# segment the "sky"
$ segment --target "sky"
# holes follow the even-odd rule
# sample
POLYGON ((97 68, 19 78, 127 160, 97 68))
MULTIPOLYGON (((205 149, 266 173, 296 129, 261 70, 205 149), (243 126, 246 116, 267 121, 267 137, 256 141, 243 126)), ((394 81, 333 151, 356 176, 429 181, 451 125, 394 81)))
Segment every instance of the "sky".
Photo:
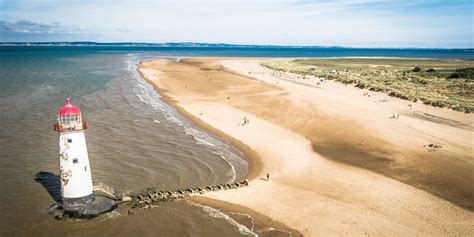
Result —
POLYGON ((108 42, 147 42, 152 43, 187 42, 272 45, 288 45, 305 46, 309 45, 359 47, 411 47, 434 48, 474 48, 473 41, 473 0, 431 0, 414 0, 410 1, 392 0, 337 0, 333 1, 311 0, 154 0, 0 0, 0 42, 25 41, 85 41, 108 42))

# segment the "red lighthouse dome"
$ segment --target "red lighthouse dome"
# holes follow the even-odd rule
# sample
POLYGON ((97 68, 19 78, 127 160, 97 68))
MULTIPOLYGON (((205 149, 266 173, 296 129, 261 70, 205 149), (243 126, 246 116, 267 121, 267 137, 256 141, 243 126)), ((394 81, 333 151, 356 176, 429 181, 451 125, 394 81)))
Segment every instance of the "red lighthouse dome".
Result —
POLYGON ((57 115, 57 120, 54 125, 54 130, 59 132, 72 131, 77 131, 82 130, 87 128, 87 124, 85 120, 82 119, 81 111, 80 110, 77 106, 73 106, 70 99, 67 99, 65 105, 58 110, 57 115))
POLYGON ((66 104, 58 110, 57 115, 59 116, 64 115, 68 115, 79 114, 80 116, 81 112, 80 110, 77 106, 73 106, 71 103, 71 99, 67 98, 69 99, 66 99, 66 104))

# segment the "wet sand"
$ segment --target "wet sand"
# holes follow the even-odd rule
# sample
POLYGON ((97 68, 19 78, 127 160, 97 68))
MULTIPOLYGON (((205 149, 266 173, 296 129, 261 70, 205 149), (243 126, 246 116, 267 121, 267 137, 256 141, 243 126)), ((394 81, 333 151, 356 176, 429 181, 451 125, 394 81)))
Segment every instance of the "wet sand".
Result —
POLYGON ((306 235, 338 234, 417 235, 425 234, 436 235, 456 234, 467 235, 472 232, 474 189, 471 184, 474 180, 472 115, 416 104, 412 111, 407 108, 408 102, 392 98, 387 102, 379 102, 387 97, 380 94, 369 97, 363 96, 363 90, 330 82, 319 85, 315 83, 318 79, 303 80, 287 75, 279 75, 259 66, 256 60, 231 60, 220 58, 192 58, 177 62, 162 60, 140 63, 141 74, 163 95, 165 100, 198 124, 228 138, 251 159, 251 185, 247 188, 206 194, 211 198, 244 206, 298 230, 306 235), (423 145, 432 144, 441 144, 443 148, 431 152, 423 145), (394 113, 399 113, 402 117, 396 120, 389 117, 394 113), (239 125, 244 117, 249 119, 249 124, 239 125), (270 173, 270 181, 262 179, 266 173, 270 173))
POLYGON ((214 199, 207 198, 202 196, 193 196, 190 200, 200 204, 218 209, 221 212, 227 215, 233 219, 240 224, 246 226, 250 230, 260 236, 304 236, 299 231, 292 229, 280 222, 253 210, 243 206, 214 199))

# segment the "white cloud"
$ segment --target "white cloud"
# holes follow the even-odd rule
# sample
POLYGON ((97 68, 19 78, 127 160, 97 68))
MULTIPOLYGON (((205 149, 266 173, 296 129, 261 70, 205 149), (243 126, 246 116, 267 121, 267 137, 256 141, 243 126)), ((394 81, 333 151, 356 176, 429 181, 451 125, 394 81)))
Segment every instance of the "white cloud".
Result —
POLYGON ((19 20, 14 22, 4 21, 0 21, 0 31, 5 32, 15 33, 38 34, 44 34, 46 33, 51 34, 62 33, 60 34, 70 33, 70 34, 87 31, 87 28, 83 27, 69 27, 58 23, 48 24, 36 22, 25 20, 19 20))

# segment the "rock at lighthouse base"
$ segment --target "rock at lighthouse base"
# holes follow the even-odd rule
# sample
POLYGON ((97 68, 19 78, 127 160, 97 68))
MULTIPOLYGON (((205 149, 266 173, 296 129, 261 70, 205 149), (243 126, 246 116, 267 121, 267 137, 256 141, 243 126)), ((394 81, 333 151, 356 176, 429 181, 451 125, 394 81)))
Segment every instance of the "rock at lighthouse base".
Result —
POLYGON ((92 218, 96 217, 101 214, 114 210, 117 206, 116 202, 109 198, 102 196, 95 196, 94 194, 94 198, 92 201, 78 205, 63 205, 63 209, 66 214, 73 218, 92 218))

